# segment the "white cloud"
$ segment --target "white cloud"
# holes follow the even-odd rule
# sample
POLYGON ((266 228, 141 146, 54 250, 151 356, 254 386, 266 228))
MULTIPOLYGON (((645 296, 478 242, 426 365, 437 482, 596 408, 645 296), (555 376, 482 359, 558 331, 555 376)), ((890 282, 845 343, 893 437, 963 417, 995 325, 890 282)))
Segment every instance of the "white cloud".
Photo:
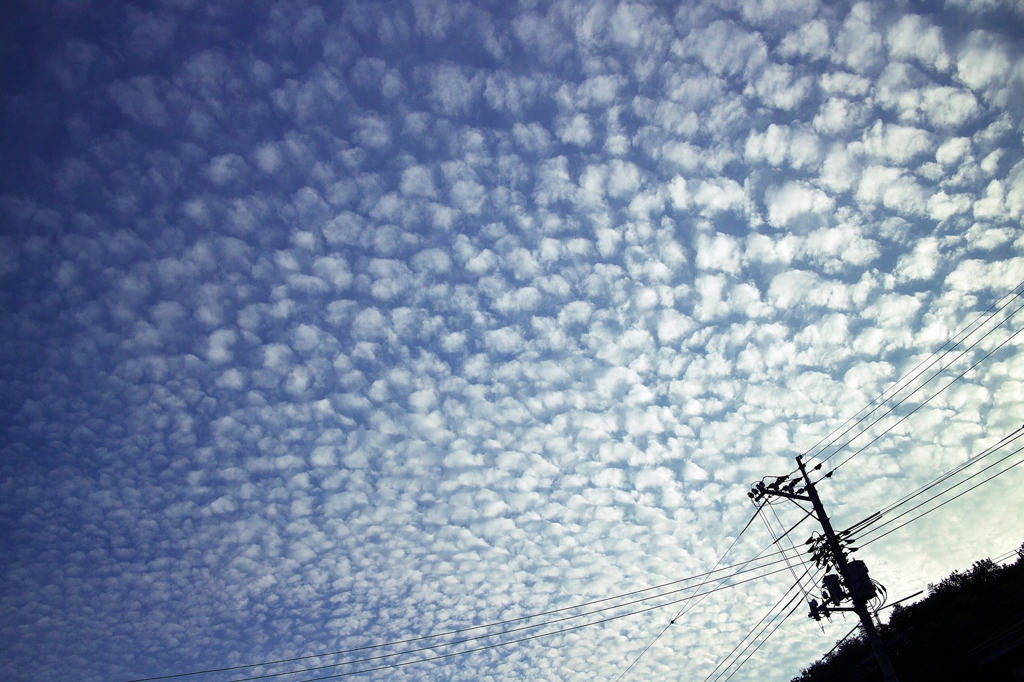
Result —
POLYGON ((490 331, 485 334, 485 343, 488 349, 500 354, 513 354, 519 352, 523 346, 523 339, 518 330, 513 327, 506 327, 490 331))
POLYGON ((158 128, 166 127, 171 122, 170 115, 161 92, 161 83, 151 76, 135 76, 126 81, 116 81, 109 86, 108 91, 122 113, 134 120, 158 128))
POLYGON ((779 50, 784 57, 805 56, 815 59, 821 59, 827 56, 830 45, 829 27, 823 19, 815 19, 805 23, 795 30, 787 34, 780 43, 779 50))
POLYGON ((559 139, 566 143, 581 146, 585 146, 589 144, 593 138, 589 117, 585 114, 577 114, 563 120, 557 127, 557 132, 559 139))
POLYGON ((946 49, 941 29, 919 15, 909 14, 902 17, 889 28, 886 39, 890 54, 893 58, 904 60, 911 58, 916 59, 929 68, 944 72, 950 68, 951 61, 946 49))
POLYGON ((430 168, 422 165, 413 165, 403 171, 401 181, 400 188, 403 194, 434 198, 438 195, 433 180, 433 176, 430 168))
POLYGON ((842 27, 835 40, 836 59, 857 72, 863 72, 871 69, 877 65, 881 57, 882 47, 882 39, 878 32, 873 29, 873 13, 870 3, 860 2, 853 6, 843 23, 842 27))
POLYGON ((247 169, 247 165, 242 157, 236 154, 225 154, 213 158, 210 162, 208 172, 211 180, 215 185, 222 186, 227 184, 244 176, 247 169))
POLYGON ((956 62, 956 71, 959 78, 969 87, 974 90, 983 90, 1002 83, 1011 70, 1012 61, 1007 49, 997 36, 982 30, 971 32, 958 51, 956 62))
POLYGON ((774 23, 780 21, 797 25, 805 25, 816 14, 820 7, 818 0, 769 0, 765 2, 756 2, 752 0, 742 0, 741 5, 741 10, 745 19, 754 23, 774 23))
POLYGON ((839 133, 853 128, 860 120, 862 115, 859 107, 846 99, 833 97, 823 104, 820 111, 813 120, 814 128, 823 133, 839 133))
POLYGON ((938 242, 936 238, 931 237, 920 240, 915 246, 912 252, 901 257, 895 269, 895 274, 900 281, 928 280, 935 275, 938 263, 938 242))
POLYGON ((878 166, 871 166, 865 169, 855 195, 859 201, 872 204, 879 204, 903 214, 912 215, 922 215, 926 209, 926 202, 923 189, 914 179, 905 175, 897 168, 878 166))
POLYGON ((696 56, 711 71, 720 75, 744 75, 755 72, 767 60, 767 47, 758 34, 748 33, 731 21, 716 20, 705 28, 692 30, 687 37, 673 46, 673 50, 678 54, 696 56))
POLYGON ((313 267, 313 271, 317 276, 330 283, 337 289, 346 289, 351 283, 353 279, 353 275, 345 259, 336 255, 317 258, 314 262, 313 267))
POLYGON ((482 80, 479 73, 466 76, 468 70, 454 64, 443 63, 427 70, 431 91, 431 99, 436 111, 447 116, 457 115, 466 112, 473 104, 482 89, 482 80))
POLYGON ((875 125, 863 134, 863 150, 867 153, 881 159, 903 164, 932 148, 932 138, 928 132, 917 128, 890 124, 884 124, 880 121, 876 121, 875 125))
POLYGON ((547 151, 551 143, 550 136, 545 128, 538 123, 534 122, 527 125, 517 122, 513 127, 513 135, 517 143, 526 150, 533 153, 543 153, 547 151))
POLYGON ((812 80, 810 76, 796 77, 791 66, 777 64, 769 64, 754 83, 752 89, 769 106, 785 110, 793 110, 802 103, 811 86, 812 80))
POLYGON ((816 164, 820 157, 819 139, 816 134, 803 130, 792 131, 789 127, 770 124, 763 134, 752 132, 745 143, 744 158, 749 162, 765 161, 771 165, 778 167, 787 163, 793 167, 799 169, 816 164))
POLYGON ((693 202, 703 208, 703 213, 710 215, 724 211, 743 208, 746 197, 742 187, 735 181, 729 178, 717 178, 713 180, 701 182, 692 196, 693 202))
POLYGON ((949 165, 955 163, 971 152, 971 146, 969 138, 958 137, 960 138, 950 138, 943 142, 936 151, 935 157, 938 162, 943 165, 949 165))
POLYGON ((823 191, 795 182, 790 182, 778 188, 771 188, 766 195, 766 202, 768 210, 768 223, 775 227, 784 227, 800 216, 808 214, 820 214, 829 211, 833 205, 832 201, 823 191))
POLYGON ((941 191, 929 198, 927 206, 929 216, 936 220, 942 221, 952 216, 968 211, 971 207, 971 201, 969 196, 965 194, 956 194, 952 196, 948 195, 945 192, 941 191))
POLYGON ((219 330, 210 335, 206 354, 209 361, 216 363, 223 363, 232 359, 231 347, 236 343, 238 337, 234 331, 229 329, 219 330))
POLYGON ((739 274, 741 254, 737 240, 725 234, 718 234, 713 237, 702 235, 698 237, 696 263, 699 268, 706 270, 717 270, 732 274, 739 274))
POLYGON ((609 164, 607 186, 609 195, 614 198, 625 199, 635 194, 639 188, 641 183, 640 169, 634 164, 615 159, 609 164))

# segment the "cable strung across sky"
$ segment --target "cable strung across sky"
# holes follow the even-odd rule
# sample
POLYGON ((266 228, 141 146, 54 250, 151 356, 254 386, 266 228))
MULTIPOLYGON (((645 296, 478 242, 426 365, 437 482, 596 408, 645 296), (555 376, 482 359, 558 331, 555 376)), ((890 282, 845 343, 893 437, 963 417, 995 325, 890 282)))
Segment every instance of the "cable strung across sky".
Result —
MULTIPOLYGON (((830 440, 826 443, 819 441, 807 454, 814 450, 818 451, 807 458, 808 462, 818 458, 825 450, 833 445, 855 428, 931 368, 942 361, 989 321, 1019 298, 1024 291, 1015 291, 1012 297, 1008 296, 998 304, 994 303, 986 313, 970 324, 967 328, 946 342, 940 349, 924 360, 872 403, 875 407, 865 412, 870 405, 866 406, 861 417, 854 422, 852 416, 843 426, 853 422, 840 433, 838 429, 829 435, 830 440)), ((955 358, 895 403, 887 407, 884 413, 824 458, 825 463, 841 450, 849 446, 856 437, 865 433, 912 396, 921 390, 957 360, 962 358, 998 329, 1002 325, 997 325, 959 352, 955 358)), ((1008 322, 1022 308, 1018 306, 1001 321, 1008 322)), ((991 351, 978 362, 979 363, 991 355, 991 351)), ((1017 288, 1024 285, 1023 281, 1017 288)))

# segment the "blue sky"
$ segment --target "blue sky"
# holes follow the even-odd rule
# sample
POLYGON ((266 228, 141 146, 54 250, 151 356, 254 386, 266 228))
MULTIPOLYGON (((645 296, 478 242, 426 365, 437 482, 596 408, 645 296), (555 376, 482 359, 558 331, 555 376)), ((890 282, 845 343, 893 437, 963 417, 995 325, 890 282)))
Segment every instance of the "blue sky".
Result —
MULTIPOLYGON (((976 455, 1022 424, 1024 374, 1016 306, 979 318, 1024 281, 1024 57, 1022 4, 984 0, 850 4, 795 0, 670 3, 248 2, 172 0, 142 4, 44 0, 16 4, 3 22, 0 180, 0 374, 5 400, 0 412, 0 676, 9 680, 121 680, 332 652, 501 621, 643 589, 712 570, 754 513, 745 492, 760 477, 777 474, 976 319, 987 323, 941 364, 945 372, 829 461, 829 467, 858 452, 820 487, 838 528, 848 526, 976 455)), ((712 594, 667 627, 684 603, 502 648, 372 674, 388 680, 614 680, 665 629, 623 680, 704 679, 796 580, 788 570, 712 594)), ((897 599, 980 557, 1001 555, 1024 541, 1019 469, 861 550, 873 576, 897 599)), ((812 623, 798 609, 732 679, 789 680, 853 625, 812 623)), ((729 566, 752 558, 773 539, 756 520, 722 561, 729 566)), ((778 505, 774 533, 800 520, 799 509, 778 505)), ((225 680, 282 669, 258 668, 194 679, 225 680)))

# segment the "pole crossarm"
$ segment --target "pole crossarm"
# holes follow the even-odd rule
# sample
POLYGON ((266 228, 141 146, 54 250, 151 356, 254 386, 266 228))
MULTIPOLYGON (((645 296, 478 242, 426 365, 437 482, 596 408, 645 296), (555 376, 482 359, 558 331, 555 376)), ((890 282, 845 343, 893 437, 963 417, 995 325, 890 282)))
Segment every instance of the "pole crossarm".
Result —
MULTIPOLYGON (((810 479, 801 455, 796 460, 800 477, 780 476, 766 484, 764 479, 754 484, 747 496, 757 505, 770 496, 811 503, 813 511, 803 518, 813 515, 821 525, 823 535, 808 540, 812 557, 817 565, 836 569, 839 575, 829 574, 824 576, 823 601, 820 605, 816 599, 810 599, 810 617, 816 620, 835 612, 855 612, 859 618, 885 682, 899 682, 885 651, 882 641, 866 604, 878 594, 863 561, 849 559, 848 552, 857 549, 848 546, 854 531, 877 520, 874 515, 838 533, 834 530, 814 484, 810 479), (847 601, 852 602, 852 606, 840 606, 847 601)), ((813 470, 821 469, 820 462, 813 470)))

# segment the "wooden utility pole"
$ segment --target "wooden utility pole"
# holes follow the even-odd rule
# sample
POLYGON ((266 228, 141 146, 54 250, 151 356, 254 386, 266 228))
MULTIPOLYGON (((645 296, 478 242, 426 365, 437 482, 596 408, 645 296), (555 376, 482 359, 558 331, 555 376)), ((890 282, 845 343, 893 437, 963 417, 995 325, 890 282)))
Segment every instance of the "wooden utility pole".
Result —
MULTIPOLYGON (((796 460, 800 473, 800 479, 784 476, 767 485, 762 480, 754 486, 748 495, 755 503, 767 496, 775 496, 811 503, 814 514, 821 526, 824 534, 818 541, 812 540, 812 554, 819 565, 834 566, 842 578, 842 585, 836 575, 826 575, 823 580, 827 597, 820 606, 813 598, 810 603, 810 617, 816 620, 838 611, 854 611, 859 618, 885 682, 899 682, 886 653, 883 644, 869 611, 866 603, 876 596, 876 590, 868 575, 867 566, 860 560, 848 560, 843 538, 834 531, 813 482, 809 478, 802 456, 797 456, 796 460), (840 603, 848 599, 852 602, 852 607, 839 607, 840 603)), ((820 469, 820 464, 814 469, 820 469)))

